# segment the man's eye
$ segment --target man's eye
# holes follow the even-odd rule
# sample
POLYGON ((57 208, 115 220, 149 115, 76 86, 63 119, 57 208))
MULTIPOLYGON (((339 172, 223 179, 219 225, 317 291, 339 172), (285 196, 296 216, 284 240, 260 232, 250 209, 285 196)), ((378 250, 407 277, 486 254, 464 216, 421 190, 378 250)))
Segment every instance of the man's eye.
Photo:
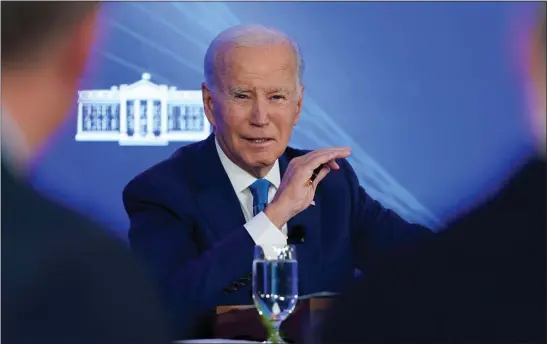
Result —
POLYGON ((235 94, 235 98, 238 99, 246 99, 248 98, 247 95, 243 94, 235 94))
POLYGON ((282 100, 286 99, 286 97, 282 95, 276 95, 272 96, 272 99, 275 100, 282 100))

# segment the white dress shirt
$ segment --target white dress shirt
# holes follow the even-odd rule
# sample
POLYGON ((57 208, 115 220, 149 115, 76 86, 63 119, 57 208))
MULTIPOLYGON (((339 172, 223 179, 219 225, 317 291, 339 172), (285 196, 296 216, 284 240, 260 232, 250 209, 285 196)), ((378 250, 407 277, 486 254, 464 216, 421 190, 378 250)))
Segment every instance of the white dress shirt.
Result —
MULTIPOLYGON (((287 241, 287 225, 285 224, 281 230, 276 227, 262 211, 253 218, 253 197, 249 187, 253 183, 258 180, 231 161, 225 154, 215 138, 215 145, 221 162, 228 176, 240 203, 244 215, 247 222, 244 226, 256 245, 286 245, 287 241)), ((268 202, 271 202, 280 184, 281 179, 280 174, 279 163, 277 160, 273 167, 264 178, 271 183, 268 194, 268 202)))

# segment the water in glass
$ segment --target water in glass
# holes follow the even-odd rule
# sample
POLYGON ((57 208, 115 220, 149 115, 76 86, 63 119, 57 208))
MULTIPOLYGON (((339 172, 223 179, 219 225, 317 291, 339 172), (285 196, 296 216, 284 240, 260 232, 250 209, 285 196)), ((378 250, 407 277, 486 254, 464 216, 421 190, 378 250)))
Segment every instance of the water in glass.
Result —
POLYGON ((253 300, 260 315, 265 319, 270 321, 276 332, 270 337, 269 342, 275 342, 282 343, 278 333, 280 325, 290 314, 294 309, 297 303, 298 297, 298 266, 295 248, 291 245, 286 246, 274 247, 257 247, 255 250, 255 258, 253 262, 253 300))

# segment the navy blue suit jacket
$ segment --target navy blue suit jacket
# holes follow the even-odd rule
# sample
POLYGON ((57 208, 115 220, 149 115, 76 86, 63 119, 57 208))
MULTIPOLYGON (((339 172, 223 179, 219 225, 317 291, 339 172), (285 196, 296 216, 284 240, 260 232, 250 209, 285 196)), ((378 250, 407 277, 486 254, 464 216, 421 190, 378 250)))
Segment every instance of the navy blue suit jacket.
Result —
MULTIPOLYGON (((130 181, 123 192, 123 201, 130 220, 129 237, 131 248, 149 262, 157 278, 175 322, 178 336, 195 336, 189 329, 196 319, 219 305, 240 304, 251 304, 251 274, 254 243, 244 227, 245 219, 238 199, 218 156, 212 134, 207 140, 181 147, 168 159, 150 168, 130 181)), ((409 243, 433 233, 421 226, 411 225, 367 195, 349 164, 342 159, 339 171, 332 171, 318 186, 315 196, 315 206, 311 206, 291 219, 288 224, 289 232, 297 226, 305 229, 305 240, 298 245, 297 253, 299 264, 299 294, 305 294, 322 291, 338 292, 353 276, 355 267, 363 271, 396 245, 409 243)), ((302 150, 287 148, 279 160, 281 177, 292 158, 305 154, 302 150)))

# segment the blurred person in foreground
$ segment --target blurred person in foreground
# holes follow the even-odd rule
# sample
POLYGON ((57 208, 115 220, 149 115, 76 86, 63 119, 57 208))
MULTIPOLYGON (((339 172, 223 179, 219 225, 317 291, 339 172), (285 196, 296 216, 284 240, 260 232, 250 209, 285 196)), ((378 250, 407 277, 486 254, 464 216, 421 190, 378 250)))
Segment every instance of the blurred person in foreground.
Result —
POLYGON ((77 86, 93 42, 99 6, 98 2, 1 2, 2 94, 2 162, 1 166, 2 284, 2 343, 47 343, 64 344, 91 343, 96 344, 145 343, 156 344, 165 342, 162 315, 157 303, 155 292, 145 274, 121 242, 110 238, 101 228, 70 211, 42 197, 25 184, 30 159, 64 120, 75 97, 77 86))
POLYGON ((539 153, 533 157, 508 180, 502 190, 475 210, 457 220, 446 230, 418 249, 400 254, 362 280, 352 291, 346 294, 328 317, 322 330, 322 343, 439 343, 466 342, 489 343, 545 343, 546 271, 546 182, 545 177, 546 67, 545 6, 543 4, 541 22, 535 33, 529 70, 533 86, 533 130, 538 138, 539 153))
POLYGON ((254 303, 251 297, 251 275, 254 245, 297 244, 300 295, 322 292, 336 292, 349 280, 353 280, 355 268, 365 272, 386 253, 397 249, 398 245, 410 245, 433 234, 427 228, 409 223, 368 195, 360 185, 354 170, 345 158, 349 156, 350 148, 333 147, 311 151, 300 150, 287 146, 294 126, 298 123, 303 104, 304 88, 302 83, 303 63, 297 44, 282 32, 258 25, 239 25, 221 32, 211 43, 204 59, 205 81, 202 85, 205 114, 214 131, 206 140, 181 147, 170 157, 137 176, 124 188, 123 201, 130 220, 129 237, 132 249, 144 257, 151 264, 174 316, 174 322, 179 336, 202 336, 197 332, 184 332, 183 328, 220 305, 246 305, 254 303), (318 169, 317 178, 312 180, 314 169, 318 169))

